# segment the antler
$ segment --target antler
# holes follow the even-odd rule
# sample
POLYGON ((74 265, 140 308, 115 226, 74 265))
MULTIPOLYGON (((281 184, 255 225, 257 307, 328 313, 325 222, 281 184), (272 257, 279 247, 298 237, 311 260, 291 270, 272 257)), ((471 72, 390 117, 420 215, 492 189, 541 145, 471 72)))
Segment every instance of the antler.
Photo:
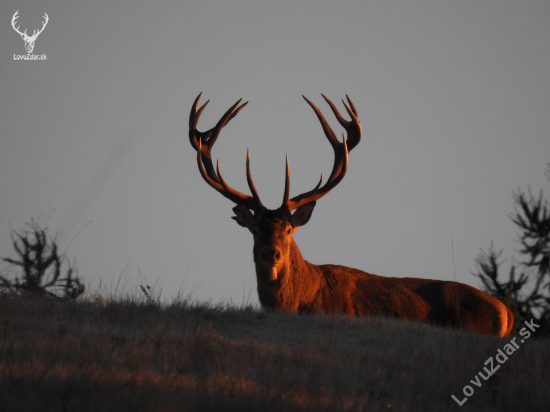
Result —
POLYGON ((24 33, 20 32, 19 29, 20 26, 15 27, 16 21, 16 19, 20 17, 18 14, 20 12, 17 10, 13 16, 12 19, 11 23, 14 30, 22 36, 27 36, 26 31, 26 29, 24 33))
POLYGON ((26 29, 23 33, 19 29, 20 26, 15 27, 16 21, 20 16, 18 14, 18 9, 13 16, 11 22, 13 29, 23 37, 30 40, 35 40, 38 36, 44 29, 48 23, 49 19, 48 14, 44 13, 45 22, 43 22, 43 25, 41 29, 37 31, 33 29, 33 34, 32 36, 28 36, 26 32, 28 31, 26 29))
MULTIPOLYGON (((210 100, 205 103, 197 110, 198 103, 203 93, 197 96, 191 111, 189 121, 189 139, 191 144, 197 152, 197 160, 200 173, 205 181, 224 196, 238 205, 256 211, 260 211, 264 209, 252 180, 250 169, 249 150, 247 154, 246 167, 247 180, 252 196, 246 195, 231 188, 224 180, 220 172, 219 159, 215 171, 212 163, 211 150, 223 127, 241 111, 249 102, 239 105, 241 98, 225 113, 214 127, 204 132, 200 132, 196 128, 199 119, 210 100)), ((318 200, 339 184, 346 174, 348 162, 348 153, 361 141, 361 128, 357 111, 350 98, 346 95, 349 105, 342 101, 352 121, 345 120, 340 114, 333 103, 329 99, 322 95, 330 106, 338 121, 347 130, 347 139, 343 135, 343 142, 339 141, 318 108, 304 96, 303 97, 313 109, 320 121, 326 136, 333 148, 335 155, 334 165, 330 176, 325 185, 321 187, 322 177, 314 189, 290 199, 289 194, 290 177, 289 172, 288 155, 286 161, 286 169, 285 190, 283 202, 280 208, 292 211, 307 203, 318 200)))
POLYGON ((351 118, 351 121, 346 121, 340 114, 334 105, 326 96, 322 95, 331 108, 338 121, 347 130, 347 140, 343 135, 343 141, 339 142, 333 131, 320 111, 313 103, 304 96, 303 97, 314 110, 321 124, 326 136, 333 148, 335 156, 333 168, 330 176, 325 185, 321 188, 322 177, 317 185, 313 190, 299 195, 289 200, 289 187, 290 181, 288 161, 287 156, 286 171, 285 190, 283 202, 280 208, 288 208, 288 210, 294 210, 307 203, 318 200, 339 184, 346 174, 348 162, 348 153, 361 141, 361 126, 358 118, 358 114, 350 98, 346 95, 349 105, 349 107, 343 99, 342 101, 347 111, 351 118))
POLYGON ((45 23, 44 21, 42 28, 36 32, 36 30, 33 31, 33 35, 31 37, 31 38, 35 38, 43 31, 47 24, 49 20, 48 14, 44 13, 45 23))
POLYGON ((249 151, 247 153, 246 167, 247 181, 253 197, 244 194, 233 189, 225 182, 220 172, 219 163, 219 159, 216 167, 217 171, 214 170, 211 155, 211 150, 220 133, 221 129, 245 107, 249 103, 247 102, 237 107, 242 99, 240 99, 226 112, 218 122, 215 127, 204 132, 200 132, 196 128, 200 116, 210 100, 205 103, 197 110, 197 106, 202 94, 201 92, 197 97, 191 110, 189 121, 189 136, 190 142, 197 152, 197 161, 200 172, 205 181, 224 196, 238 205, 243 206, 254 211, 258 211, 264 208, 258 195, 251 176, 250 170, 249 151))

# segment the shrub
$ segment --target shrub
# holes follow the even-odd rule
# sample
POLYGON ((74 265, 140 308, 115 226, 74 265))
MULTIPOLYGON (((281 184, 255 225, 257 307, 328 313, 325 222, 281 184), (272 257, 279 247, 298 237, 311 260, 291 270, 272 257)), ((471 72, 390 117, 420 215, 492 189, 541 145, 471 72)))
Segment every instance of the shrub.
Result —
POLYGON ((12 231, 11 237, 14 248, 18 258, 14 259, 10 257, 0 258, 6 262, 21 268, 21 272, 12 280, 0 275, 0 290, 10 293, 26 294, 34 296, 43 296, 66 300, 74 300, 84 292, 84 286, 78 277, 74 261, 72 265, 64 253, 59 254, 55 239, 48 235, 47 231, 32 219, 27 225, 30 229, 19 231, 12 231), (66 264, 67 268, 63 278, 62 274, 62 267, 66 264))
MULTIPOLYGON (((507 280, 502 277, 499 271, 501 262, 498 261, 503 251, 496 252, 491 245, 487 253, 482 250, 476 260, 477 272, 473 274, 480 278, 484 286, 485 291, 504 302, 512 311, 516 319, 516 324, 534 318, 542 326, 537 336, 550 335, 550 204, 541 191, 538 197, 534 196, 529 187, 528 194, 519 190, 514 194, 515 212, 509 216, 520 230, 519 241, 522 247, 520 251, 525 257, 519 264, 512 261, 507 280)), ((550 180, 550 162, 545 176, 550 180)))

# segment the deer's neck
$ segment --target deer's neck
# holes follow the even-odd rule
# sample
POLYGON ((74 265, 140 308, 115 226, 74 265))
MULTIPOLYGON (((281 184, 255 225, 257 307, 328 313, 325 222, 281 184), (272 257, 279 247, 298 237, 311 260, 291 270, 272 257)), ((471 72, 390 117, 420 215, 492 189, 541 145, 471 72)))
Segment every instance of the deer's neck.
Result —
POLYGON ((294 239, 292 239, 288 256, 285 260, 280 270, 276 281, 269 281, 270 269, 264 266, 255 258, 259 297, 262 306, 274 310, 297 311, 301 308, 309 305, 314 301, 321 286, 321 273, 317 266, 309 263, 305 261, 294 239))

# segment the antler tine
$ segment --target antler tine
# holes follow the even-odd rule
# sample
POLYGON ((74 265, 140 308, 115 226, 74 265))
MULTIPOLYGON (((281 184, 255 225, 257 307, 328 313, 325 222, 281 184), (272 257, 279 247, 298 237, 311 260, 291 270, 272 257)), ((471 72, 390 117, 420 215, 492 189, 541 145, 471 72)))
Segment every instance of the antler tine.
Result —
POLYGON ((199 132, 196 128, 199 119, 203 111, 210 101, 210 99, 203 104, 197 112, 197 106, 201 96, 203 95, 200 93, 195 100, 190 113, 189 122, 189 138, 190 142, 195 149, 198 150, 199 144, 199 139, 205 138, 209 138, 209 131, 205 132, 199 132))
POLYGON ((215 142, 222 128, 242 110, 249 102, 244 103, 235 110, 235 107, 239 104, 242 99, 239 99, 222 117, 216 126, 204 132, 200 132, 195 128, 203 111, 211 100, 209 100, 200 107, 197 112, 197 106, 201 96, 202 96, 202 91, 195 100, 190 114, 189 123, 189 135, 190 141, 194 148, 198 149, 198 139, 196 136, 204 138, 204 143, 208 145, 211 148, 215 142), (213 133, 218 128, 217 134, 211 139, 210 139, 213 133))
POLYGON ((33 35, 29 38, 35 39, 37 38, 39 34, 43 31, 47 24, 49 20, 49 18, 47 14, 45 12, 43 18, 45 18, 45 20, 41 29, 38 30, 34 29, 33 31, 33 35))
POLYGON ((250 168, 250 154, 248 149, 247 151, 246 170, 247 178, 247 182, 250 190, 254 199, 257 203, 259 206, 263 207, 263 206, 260 199, 252 179, 250 168))
MULTIPOLYGON (((305 203, 300 202, 299 205, 294 207, 294 204, 289 203, 290 178, 289 166, 288 155, 286 157, 286 164, 285 185, 284 196, 282 204, 280 208, 288 208, 289 210, 293 210, 305 203)), ((302 199, 315 194, 318 190, 321 184, 323 179, 322 173, 319 181, 315 188, 308 192, 293 198, 291 202, 296 202, 302 199)))
POLYGON ((215 171, 212 163, 211 154, 212 147, 218 137, 221 130, 248 102, 243 104, 237 108, 241 100, 237 101, 222 117, 218 122, 215 127, 205 132, 200 132, 196 130, 196 126, 202 113, 209 101, 204 104, 197 110, 197 106, 202 93, 195 100, 191 110, 189 122, 189 136, 190 142, 197 152, 197 162, 201 175, 206 182, 224 196, 237 204, 253 210, 259 210, 263 207, 253 183, 250 171, 249 158, 249 153, 247 156, 247 181, 253 197, 246 195, 233 189, 224 181, 219 169, 219 159, 215 171), (201 144, 205 138, 205 145, 201 144))
MULTIPOLYGON (((196 98, 194 102, 190 113, 189 120, 189 127, 190 129, 195 127, 198 121, 198 117, 196 122, 194 122, 197 112, 197 106, 200 99, 202 95, 202 91, 196 98)), ((209 102, 211 100, 209 100, 202 106, 206 106, 209 102)), ((200 118, 200 113, 199 116, 200 118)))
POLYGON ((307 203, 318 200, 339 184, 344 177, 347 171, 348 161, 348 152, 346 143, 344 142, 345 148, 344 155, 341 161, 337 163, 335 158, 335 165, 327 183, 324 186, 320 188, 323 179, 322 174, 320 180, 314 189, 310 191, 294 197, 287 202, 287 206, 289 210, 294 210, 307 203))
POLYGON ((44 13, 45 22, 44 20, 43 25, 43 26, 38 32, 36 35, 37 36, 43 31, 48 23, 49 19, 48 15, 46 14, 48 13, 44 13))
POLYGON ((197 161, 200 173, 203 178, 208 184, 219 192, 225 197, 237 204, 253 210, 257 210, 259 205, 255 199, 231 188, 224 180, 221 174, 219 166, 219 159, 217 162, 217 174, 215 179, 209 176, 203 165, 204 162, 202 157, 203 147, 200 138, 199 140, 199 150, 197 150, 197 161))
POLYGON ((237 204, 240 204, 247 207, 251 209, 257 209, 256 201, 254 198, 237 191, 231 188, 224 180, 221 174, 219 166, 219 159, 217 162, 217 172, 220 182, 223 187, 224 191, 220 193, 237 204))
POLYGON ((283 201, 281 207, 283 207, 288 204, 289 199, 289 195, 290 177, 289 167, 288 154, 286 156, 286 164, 285 181, 285 185, 283 201))
MULTIPOLYGON (((352 111, 355 116, 358 117, 358 113, 352 101, 348 95, 346 93, 346 97, 348 101, 352 111)), ((345 105, 345 102, 344 103, 345 105)), ((350 115, 351 117, 351 114, 350 115)))
POLYGON ((348 95, 346 97, 350 105, 349 107, 343 99, 342 102, 351 118, 351 121, 348 121, 343 118, 334 104, 327 97, 322 94, 322 95, 325 100, 329 105, 335 116, 339 122, 346 130, 348 136, 347 138, 349 151, 353 150, 357 146, 361 139, 362 132, 360 123, 358 119, 358 114, 356 109, 348 95))
POLYGON ((20 16, 18 15, 19 11, 17 10, 14 14, 12 18, 11 24, 15 31, 21 35, 25 35, 26 37, 27 33, 26 35, 27 30, 26 30, 23 32, 19 31, 20 25, 16 26, 18 27, 15 27, 16 21, 20 16))
MULTIPOLYGON (((346 174, 348 163, 348 156, 349 150, 346 139, 343 135, 343 141, 339 142, 335 137, 334 133, 317 107, 304 96, 304 99, 308 102, 315 112, 322 126, 326 136, 333 148, 335 156, 332 172, 325 185, 321 187, 322 178, 314 189, 310 191, 297 196, 289 200, 287 194, 289 183, 288 162, 287 165, 287 181, 285 184, 285 198, 282 207, 286 205, 289 210, 294 210, 307 203, 318 200, 339 184, 346 174)), ((348 131, 356 132, 358 121, 355 111, 355 107, 351 108, 344 104, 353 121, 348 122, 342 118, 338 111, 332 102, 323 95, 325 99, 330 106, 338 120, 348 131)), ((360 141, 360 132, 358 136, 354 135, 355 145, 360 141)), ((348 99, 351 106, 351 100, 348 99)))
MULTIPOLYGON (((209 130, 210 134, 208 144, 209 148, 211 148, 217 139, 221 130, 227 123, 231 117, 234 113, 235 108, 238 106, 242 99, 239 99, 234 105, 230 107, 218 122, 215 127, 209 130)), ((249 102, 245 102, 240 108, 241 109, 249 102)))
MULTIPOLYGON (((312 108, 315 112, 322 126, 326 136, 333 147, 334 147, 340 144, 337 139, 333 131, 329 125, 321 112, 309 99, 302 95, 302 96, 312 108)), ((333 104, 329 100, 329 104, 333 104)))
POLYGON ((205 146, 202 151, 204 166, 207 173, 210 178, 216 181, 218 181, 213 165, 211 157, 211 149, 217 139, 222 128, 249 102, 245 103, 235 110, 242 99, 240 99, 226 112, 218 122, 215 127, 205 132, 201 132, 196 129, 196 126, 200 117, 210 100, 201 106, 197 112, 196 108, 202 94, 200 92, 194 103, 190 115, 190 121, 189 138, 192 145, 198 151, 198 143, 199 139, 203 140, 205 146))

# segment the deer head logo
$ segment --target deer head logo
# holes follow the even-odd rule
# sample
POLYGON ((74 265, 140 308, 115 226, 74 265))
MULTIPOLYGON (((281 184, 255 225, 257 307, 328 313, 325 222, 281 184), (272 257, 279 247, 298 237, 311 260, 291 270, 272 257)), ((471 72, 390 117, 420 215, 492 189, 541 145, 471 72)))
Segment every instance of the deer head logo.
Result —
POLYGON ((15 31, 20 34, 22 38, 25 42, 25 46, 28 54, 32 53, 34 48, 36 39, 46 26, 49 20, 48 14, 44 13, 45 20, 41 29, 39 30, 34 30, 32 36, 28 36, 25 29, 23 33, 19 29, 20 26, 15 27, 17 18, 19 18, 18 11, 16 11, 12 18, 11 24, 15 31))

